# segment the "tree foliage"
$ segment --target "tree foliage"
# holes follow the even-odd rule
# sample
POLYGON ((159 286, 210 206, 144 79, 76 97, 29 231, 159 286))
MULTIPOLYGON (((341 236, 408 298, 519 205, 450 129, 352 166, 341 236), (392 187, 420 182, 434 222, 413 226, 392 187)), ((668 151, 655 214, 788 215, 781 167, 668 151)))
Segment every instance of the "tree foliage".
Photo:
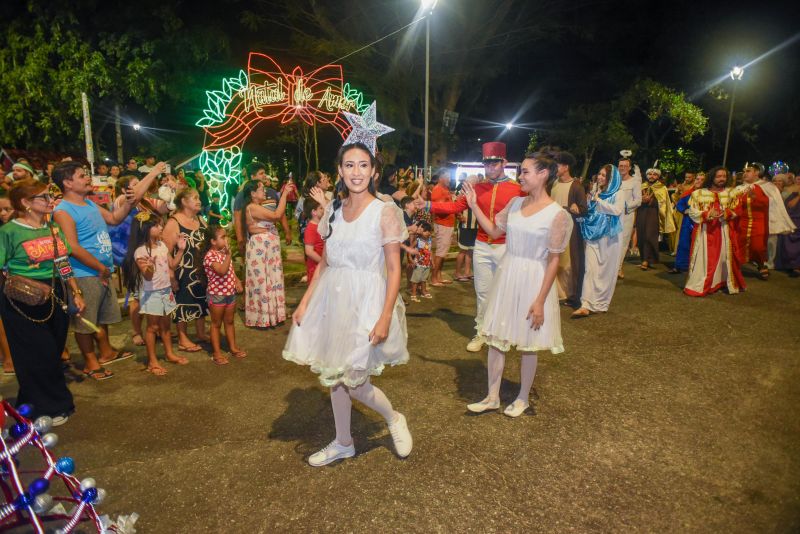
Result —
MULTIPOLYGON (((0 9, 6 27, 0 34, 0 77, 4 84, 4 100, 0 110, 0 143, 30 147, 46 145, 60 147, 75 146, 81 131, 81 91, 88 94, 94 111, 98 111, 101 118, 110 119, 113 104, 137 106, 153 114, 167 104, 187 101, 187 92, 178 80, 190 81, 198 65, 208 61, 213 52, 225 51, 225 40, 212 27, 196 34, 187 31, 179 14, 171 7, 153 2, 136 3, 80 1, 12 0, 0 9)), ((97 130, 101 131, 107 120, 96 120, 97 130)))
POLYGON ((643 79, 635 82, 616 98, 607 102, 577 105, 569 110, 565 119, 558 122, 550 135, 548 142, 568 147, 584 160, 583 176, 598 152, 605 157, 616 158, 620 149, 631 149, 641 163, 651 163, 656 159, 668 141, 674 141, 686 143, 704 134, 708 127, 708 119, 701 108, 688 101, 685 95, 650 79, 643 79))

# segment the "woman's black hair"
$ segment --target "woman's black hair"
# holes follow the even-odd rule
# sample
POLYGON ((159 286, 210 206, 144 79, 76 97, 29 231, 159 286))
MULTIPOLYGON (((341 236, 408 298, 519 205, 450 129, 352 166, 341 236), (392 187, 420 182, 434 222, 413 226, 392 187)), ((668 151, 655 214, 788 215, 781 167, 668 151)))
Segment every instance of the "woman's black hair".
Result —
POLYGON ((149 244, 150 231, 154 226, 163 225, 163 221, 159 215, 144 211, 139 214, 149 214, 149 218, 145 220, 141 220, 134 216, 131 222, 131 230, 126 255, 121 266, 123 279, 127 290, 133 293, 140 289, 142 278, 141 272, 134 258, 135 251, 141 246, 145 246, 150 253, 149 244))
POLYGON ((534 161, 534 165, 538 171, 544 169, 548 171, 548 175, 545 187, 549 195, 551 189, 557 178, 558 167, 557 152, 550 150, 542 150, 532 153, 526 154, 524 159, 530 159, 534 161))
POLYGON ((247 214, 247 208, 252 202, 252 193, 258 189, 259 185, 263 185, 258 180, 251 180, 246 182, 242 190, 243 194, 244 203, 242 206, 241 215, 241 222, 243 234, 246 240, 248 237, 246 212, 247 214))
MULTIPOLYGON (((333 229, 333 222, 335 218, 335 213, 341 206, 343 199, 348 196, 349 192, 346 186, 343 176, 336 184, 331 215, 329 219, 329 230, 327 235, 322 238, 326 240, 332 235, 333 229)), ((369 156, 370 162, 373 169, 376 165, 377 161, 375 157, 366 145, 360 142, 343 145, 339 150, 336 159, 336 164, 337 170, 341 167, 345 154, 352 149, 358 149, 366 152, 369 156)), ((368 192, 374 196, 376 192, 374 180, 368 179, 368 192)))

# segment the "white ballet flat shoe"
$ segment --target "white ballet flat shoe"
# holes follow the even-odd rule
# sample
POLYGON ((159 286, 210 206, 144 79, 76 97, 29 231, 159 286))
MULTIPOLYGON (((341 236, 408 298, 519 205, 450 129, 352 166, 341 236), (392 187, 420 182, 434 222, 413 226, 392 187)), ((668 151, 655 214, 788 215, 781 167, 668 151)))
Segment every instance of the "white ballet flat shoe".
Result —
POLYGON ((485 399, 481 401, 467 405, 467 409, 471 412, 476 413, 482 413, 489 410, 494 410, 499 409, 500 405, 499 399, 492 401, 485 399))
POLYGON ((466 350, 470 352, 479 352, 483 347, 485 343, 485 338, 480 335, 475 335, 472 339, 466 346, 466 350))
POLYGON ((337 441, 334 440, 325 447, 308 458, 308 463, 314 467, 322 467, 340 459, 355 457, 355 451, 354 444, 347 446, 340 445, 337 441))
POLYGON ((395 421, 389 424, 388 427, 393 440, 396 452, 401 458, 407 457, 410 453, 413 447, 413 440, 407 425, 407 422, 404 416, 398 412, 395 421))
POLYGON ((523 401, 517 398, 514 402, 506 407, 503 413, 507 416, 515 418, 523 414, 529 407, 529 403, 523 401))

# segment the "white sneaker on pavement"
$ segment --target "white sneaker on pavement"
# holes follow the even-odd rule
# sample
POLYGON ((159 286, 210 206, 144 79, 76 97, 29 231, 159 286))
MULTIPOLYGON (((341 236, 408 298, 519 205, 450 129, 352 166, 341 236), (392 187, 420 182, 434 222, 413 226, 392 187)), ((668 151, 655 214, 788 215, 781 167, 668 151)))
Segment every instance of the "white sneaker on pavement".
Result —
POLYGON ((467 408, 470 412, 477 413, 482 413, 489 410, 495 410, 500 407, 500 403, 499 399, 493 400, 489 400, 488 397, 481 401, 474 403, 468 404, 467 408))
POLYGON ((508 405, 504 411, 505 415, 510 417, 515 418, 523 414, 529 407, 529 403, 522 401, 524 400, 516 399, 512 404, 508 405))
POLYGON ((407 421, 403 415, 398 412, 393 422, 388 424, 388 427, 392 437, 397 454, 402 458, 404 458, 408 456, 412 450, 413 444, 413 440, 407 425, 407 421))
POLYGON ((308 458, 308 462, 311 466, 316 467, 324 466, 340 459, 355 457, 355 451, 354 444, 347 446, 340 445, 337 441, 334 440, 321 450, 313 454, 308 458))
POLYGON ((479 352, 482 348, 485 343, 485 338, 479 334, 472 338, 472 340, 466 345, 466 350, 470 352, 479 352))

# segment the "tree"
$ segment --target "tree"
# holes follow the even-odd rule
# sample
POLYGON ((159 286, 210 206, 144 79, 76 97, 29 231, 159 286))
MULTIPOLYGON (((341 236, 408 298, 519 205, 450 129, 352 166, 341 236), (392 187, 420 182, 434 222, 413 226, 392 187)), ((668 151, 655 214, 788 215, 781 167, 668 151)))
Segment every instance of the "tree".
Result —
POLYGON ((76 145, 81 115, 80 92, 89 94, 93 114, 101 119, 93 121, 96 147, 100 148, 99 138, 107 125, 119 121, 119 110, 129 106, 137 106, 154 114, 167 103, 181 103, 191 99, 192 82, 199 65, 227 50, 226 39, 209 23, 197 32, 187 27, 175 8, 151 0, 139 3, 79 1, 67 2, 36 0, 13 0, 0 9, 0 16, 5 22, 4 32, 0 32, 0 77, 4 84, 4 101, 0 111, 0 143, 30 147, 46 146, 63 148, 76 145), (116 20, 124 20, 122 25, 108 24, 116 20))
POLYGON ((650 79, 643 79, 636 82, 616 98, 608 102, 578 105, 569 110, 564 120, 557 121, 548 139, 549 144, 560 144, 576 152, 576 156, 583 158, 583 168, 580 176, 584 176, 598 151, 608 157, 616 158, 619 149, 631 149, 640 161, 650 163, 658 157, 667 142, 674 139, 686 144, 701 135, 707 130, 708 120, 701 108, 688 101, 683 93, 678 92, 650 79))

